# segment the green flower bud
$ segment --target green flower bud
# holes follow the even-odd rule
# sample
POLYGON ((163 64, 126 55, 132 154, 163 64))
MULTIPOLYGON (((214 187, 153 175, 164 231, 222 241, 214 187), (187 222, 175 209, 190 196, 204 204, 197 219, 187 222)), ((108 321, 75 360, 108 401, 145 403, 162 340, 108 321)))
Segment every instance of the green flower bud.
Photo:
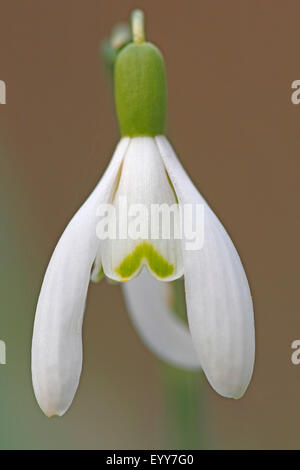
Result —
POLYGON ((166 75, 164 61, 161 53, 158 48, 149 42, 145 42, 143 24, 143 19, 142 12, 136 10, 133 14, 133 36, 134 42, 127 45, 118 55, 115 65, 114 73, 115 99, 118 119, 122 136, 153 136, 163 134, 164 132, 167 104, 167 96, 166 75))

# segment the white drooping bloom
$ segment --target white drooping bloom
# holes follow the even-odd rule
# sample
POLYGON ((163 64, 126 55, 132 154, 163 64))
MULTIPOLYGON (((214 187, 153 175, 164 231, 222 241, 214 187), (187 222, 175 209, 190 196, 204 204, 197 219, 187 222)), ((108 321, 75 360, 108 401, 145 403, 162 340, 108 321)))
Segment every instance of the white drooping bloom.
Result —
POLYGON ((241 261, 226 231, 186 174, 164 134, 167 105, 167 85, 163 56, 157 47, 146 41, 142 11, 134 11, 132 17, 132 42, 120 49, 114 64, 114 85, 116 109, 122 137, 106 172, 93 192, 71 221, 60 238, 47 269, 38 302, 34 328, 32 350, 32 371, 34 391, 40 407, 48 415, 62 415, 69 407, 77 390, 82 366, 82 347, 81 330, 89 281, 98 282, 104 275, 116 282, 122 281, 126 303, 133 323, 146 345, 159 357, 176 366, 191 369, 202 368, 213 388, 223 396, 237 398, 243 395, 251 378, 254 360, 254 325, 252 300, 246 276, 241 261), (170 303, 171 282, 184 276, 188 326, 174 315, 170 303), (203 215, 202 223, 198 225, 198 214, 203 215), (196 243, 191 242, 191 235, 196 233, 196 243), (108 209, 109 215, 106 219, 102 209, 108 209), (104 222, 108 225, 107 234, 104 222))
MULTIPOLYGON (((69 408, 78 386, 82 364, 82 346, 81 331, 86 297, 90 279, 99 280, 102 274, 115 281, 129 281, 123 283, 125 298, 132 321, 146 344, 161 358, 179 367, 202 368, 213 388, 223 396, 237 398, 243 395, 251 378, 254 361, 254 324, 252 300, 246 276, 238 253, 224 228, 186 174, 166 137, 159 135, 155 137, 125 137, 120 140, 109 166, 95 189, 67 226, 56 247, 46 272, 38 302, 34 328, 32 350, 32 371, 34 391, 39 404, 46 415, 61 415, 69 408), (140 239, 110 239, 102 240, 97 237, 98 207, 104 204, 110 204, 117 208, 122 197, 127 197, 129 204, 141 204, 147 207, 155 204, 204 206, 204 244, 197 250, 188 249, 184 239, 140 239), (169 281, 177 279, 184 276, 189 329, 174 316, 167 303, 169 281)), ((116 213, 120 224, 124 223, 118 208, 116 213)))

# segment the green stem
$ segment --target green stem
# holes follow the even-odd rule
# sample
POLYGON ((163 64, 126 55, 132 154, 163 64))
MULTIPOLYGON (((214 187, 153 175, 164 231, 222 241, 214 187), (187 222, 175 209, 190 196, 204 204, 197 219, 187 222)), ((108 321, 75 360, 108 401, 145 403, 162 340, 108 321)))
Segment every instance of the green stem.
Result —
MULTIPOLYGON (((176 368, 169 365, 162 364, 162 378, 164 385, 164 393, 167 421, 167 444, 170 448, 185 449, 203 449, 207 447, 207 422, 205 414, 203 391, 203 375, 197 371, 190 371, 176 368)), ((172 283, 173 289, 173 308, 174 314, 182 321, 187 323, 186 305, 185 300, 184 281, 181 279, 172 283)))

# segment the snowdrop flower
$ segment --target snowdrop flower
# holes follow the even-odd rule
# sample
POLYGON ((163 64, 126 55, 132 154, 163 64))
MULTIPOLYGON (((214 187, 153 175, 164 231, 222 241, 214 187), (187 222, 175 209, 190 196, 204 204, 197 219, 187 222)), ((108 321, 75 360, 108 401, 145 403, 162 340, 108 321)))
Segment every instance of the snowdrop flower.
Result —
MULTIPOLYGON (((159 357, 179 367, 202 368, 213 388, 223 396, 237 398, 243 395, 251 378, 254 360, 254 325, 252 300, 246 276, 239 256, 225 229, 196 188, 181 165, 171 145, 164 135, 167 95, 164 63, 160 50, 144 39, 143 18, 141 12, 135 11, 133 15, 133 42, 122 49, 115 64, 115 102, 122 136, 105 173, 92 193, 67 226, 55 249, 45 275, 38 302, 34 326, 32 350, 32 373, 34 390, 38 403, 47 416, 62 415, 69 408, 78 386, 82 364, 82 346, 81 331, 89 280, 98 281, 103 275, 115 281, 129 281, 122 284, 128 309, 135 327, 145 342, 159 357), (97 235, 98 207, 109 203, 118 209, 124 196, 130 204, 142 204, 147 207, 163 203, 169 206, 200 205, 204 206, 204 244, 197 249, 188 249, 185 240, 172 236, 168 239, 146 237, 138 238, 112 238, 100 239, 97 235), (167 302, 169 282, 184 276, 189 328, 173 314, 167 302)), ((119 225, 123 224, 123 214, 117 209, 119 225)))

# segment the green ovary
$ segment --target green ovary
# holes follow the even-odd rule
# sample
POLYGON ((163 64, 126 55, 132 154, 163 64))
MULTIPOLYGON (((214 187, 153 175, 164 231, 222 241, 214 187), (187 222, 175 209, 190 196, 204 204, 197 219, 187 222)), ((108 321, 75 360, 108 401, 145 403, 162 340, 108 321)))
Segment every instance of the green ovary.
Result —
POLYGON ((174 271, 174 265, 168 263, 162 255, 158 253, 155 249, 151 244, 147 242, 143 242, 137 246, 131 254, 127 255, 121 263, 114 271, 119 275, 125 280, 131 277, 139 268, 143 259, 147 260, 149 268, 160 278, 165 278, 171 275, 174 271))
POLYGON ((156 136, 164 133, 167 105, 167 92, 166 75, 164 61, 161 53, 157 47, 150 43, 146 42, 139 44, 131 43, 125 47, 118 55, 115 65, 114 72, 115 98, 116 108, 122 136, 128 136, 132 137, 141 136, 156 136))

